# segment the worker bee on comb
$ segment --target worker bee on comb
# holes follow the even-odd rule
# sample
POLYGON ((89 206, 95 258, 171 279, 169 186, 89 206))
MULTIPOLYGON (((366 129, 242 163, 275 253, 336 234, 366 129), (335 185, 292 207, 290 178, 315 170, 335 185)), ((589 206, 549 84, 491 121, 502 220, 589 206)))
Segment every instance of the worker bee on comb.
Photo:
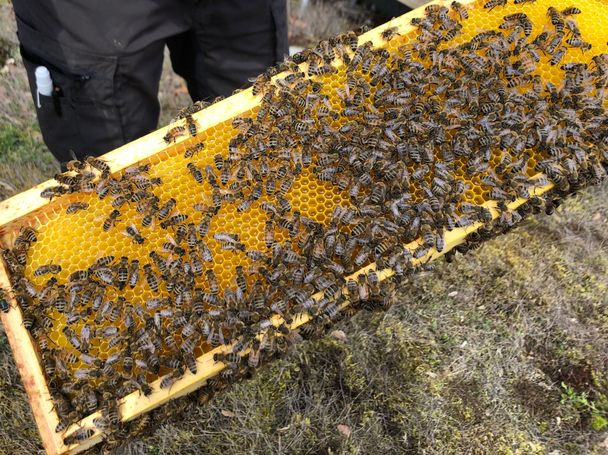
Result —
POLYGON ((170 144, 176 142, 179 137, 185 135, 186 133, 186 127, 182 126, 176 126, 169 129, 163 139, 166 144, 170 144))

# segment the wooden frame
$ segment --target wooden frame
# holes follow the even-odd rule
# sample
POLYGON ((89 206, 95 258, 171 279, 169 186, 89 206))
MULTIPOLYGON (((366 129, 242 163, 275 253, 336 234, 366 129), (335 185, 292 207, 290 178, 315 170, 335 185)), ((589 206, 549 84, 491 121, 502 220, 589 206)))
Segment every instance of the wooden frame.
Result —
MULTIPOLYGON (((71 427, 63 434, 54 433, 58 420, 33 340, 23 325, 21 310, 13 300, 13 308, 7 313, 0 314, 17 366, 22 378, 45 450, 50 455, 74 454, 87 449, 101 441, 104 436, 98 431, 86 441, 69 446, 64 445, 63 439, 81 427, 93 427, 92 421, 99 413, 92 414, 71 427)), ((129 421, 173 399, 193 391, 200 387, 224 368, 224 363, 214 362, 213 355, 219 352, 230 352, 232 346, 221 346, 197 358, 197 375, 188 372, 169 389, 159 389, 160 379, 151 384, 153 392, 147 397, 135 392, 121 399, 119 404, 122 421, 129 421)), ((14 233, 21 226, 33 220, 38 222, 48 214, 49 201, 40 197, 41 190, 55 183, 48 181, 0 203, 0 242, 6 247, 14 233)), ((136 163, 166 152, 169 148, 162 139, 169 127, 164 127, 107 154, 103 158, 110 166, 113 173, 136 163)), ((194 116, 201 131, 212 127, 257 106, 259 101, 248 89, 198 112, 194 116)), ((436 259, 465 241, 466 237, 480 228, 483 223, 476 223, 465 228, 458 228, 445 233, 445 249, 441 252, 431 249, 427 256, 413 261, 418 264, 436 259)), ((380 32, 389 27, 397 27, 401 35, 412 31, 410 19, 424 15, 424 8, 419 8, 359 37, 361 41, 371 40, 376 46, 382 43, 380 32)), ((9 279, 6 270, 0 262, 0 286, 10 290, 9 279)), ((309 315, 297 315, 290 327, 295 328, 309 322, 309 315)), ((381 281, 395 274, 391 269, 378 270, 381 281)), ((531 190, 531 194, 539 195, 551 189, 553 184, 531 190)), ((360 274, 376 268, 374 263, 349 276, 355 278, 360 274)), ((499 216, 494 204, 488 201, 485 205, 489 208, 494 218, 499 216)), ((509 209, 515 209, 524 203, 525 199, 518 199, 509 205, 509 209)), ((419 246, 421 242, 417 241, 405 246, 412 250, 419 246)), ((449 6, 450 0, 431 3, 449 6)), ((277 326, 283 322, 277 315, 273 321, 277 326)), ((472 3, 472 0, 462 0, 463 4, 472 3)), ((187 138, 177 140, 178 144, 187 138)))

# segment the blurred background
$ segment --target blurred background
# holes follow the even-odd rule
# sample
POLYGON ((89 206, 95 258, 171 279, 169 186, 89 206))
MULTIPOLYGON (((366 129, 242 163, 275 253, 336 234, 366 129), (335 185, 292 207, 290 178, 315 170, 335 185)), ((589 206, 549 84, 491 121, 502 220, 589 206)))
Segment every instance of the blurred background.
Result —
MULTIPOLYGON (((608 184, 586 190, 568 201, 551 217, 541 216, 525 221, 518 229, 457 260, 420 275, 401 289, 397 303, 386 313, 360 313, 348 321, 340 322, 326 339, 297 345, 289 354, 207 404, 199 405, 196 395, 170 403, 156 414, 163 422, 152 435, 134 440, 115 451, 120 454, 461 454, 608 454, 608 184)), ((0 0, 0 200, 52 177, 60 169, 42 142, 18 49, 11 3, 0 0)), ((375 26, 410 9, 396 0, 289 0, 290 45, 295 50, 361 25, 375 26)), ((40 454, 40 441, 4 333, 0 327, 0 454, 40 454)), ((190 102, 184 82, 173 73, 166 58, 160 93, 162 126, 181 108, 190 102)), ((420 1, 406 0, 411 8, 420 1)))

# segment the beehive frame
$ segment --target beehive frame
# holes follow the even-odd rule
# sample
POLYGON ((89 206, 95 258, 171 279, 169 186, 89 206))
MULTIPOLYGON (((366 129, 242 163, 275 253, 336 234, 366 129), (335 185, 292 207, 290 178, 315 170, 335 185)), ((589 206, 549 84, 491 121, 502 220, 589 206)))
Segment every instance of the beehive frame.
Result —
MULTIPOLYGON (((59 418, 53 408, 52 400, 33 341, 22 323, 22 314, 14 301, 13 308, 8 313, 0 315, 29 399, 44 446, 48 454, 64 454, 81 452, 101 441, 103 436, 99 431, 86 441, 69 446, 64 445, 63 437, 68 436, 82 426, 90 427, 97 413, 87 417, 63 434, 54 433, 59 418)), ((129 421, 169 401, 199 388, 210 378, 219 373, 224 367, 224 363, 214 362, 213 357, 216 352, 229 352, 232 346, 221 346, 197 358, 198 373, 194 375, 188 372, 169 389, 160 389, 158 380, 152 384, 153 392, 148 398, 135 392, 119 400, 122 421, 129 421)), ((49 215, 49 201, 40 197, 40 191, 54 183, 45 182, 0 204, 0 241, 6 248, 10 236, 23 225, 35 220, 40 223, 49 215)), ((188 138, 178 139, 175 145, 168 146, 162 139, 170 127, 165 127, 107 154, 103 158, 109 165, 113 173, 139 162, 164 154, 170 154, 188 138)), ((249 89, 213 105, 193 115, 201 131, 211 128, 257 106, 260 97, 254 97, 249 89)), ((410 25, 411 18, 424 16, 424 8, 419 8, 361 36, 358 42, 371 41, 376 45, 382 45, 381 31, 389 27, 396 27, 400 34, 410 33, 415 28, 410 25)), ((465 241, 468 235, 478 230, 484 224, 476 223, 467 227, 459 228, 444 233, 445 247, 442 252, 431 249, 427 256, 417 259, 414 263, 421 263, 438 258, 465 241)), ((10 289, 9 280, 5 268, 0 263, 0 286, 10 289)), ((306 315, 299 315, 294 318, 291 329, 307 323, 310 318, 306 315)), ((553 184, 533 188, 530 195, 540 195, 552 189, 553 184)), ((490 201, 483 204, 491 211, 493 218, 500 216, 494 203, 490 201)), ((392 276, 394 272, 389 269, 377 271, 381 280, 392 276)), ((514 210, 527 201, 520 198, 509 204, 509 209, 514 210)), ((376 268, 374 263, 354 273, 351 278, 376 268)), ((405 246, 413 251, 421 242, 413 242, 405 246)), ((451 1, 434 1, 433 4, 450 6, 451 1)), ((277 316, 274 321, 277 326, 283 321, 277 316)), ((462 0, 462 4, 476 3, 471 0, 462 0)))

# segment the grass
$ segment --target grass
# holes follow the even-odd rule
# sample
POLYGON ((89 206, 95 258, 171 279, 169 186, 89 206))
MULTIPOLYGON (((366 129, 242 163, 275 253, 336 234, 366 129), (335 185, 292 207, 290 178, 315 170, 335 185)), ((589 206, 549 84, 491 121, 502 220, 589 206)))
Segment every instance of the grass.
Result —
POLYGON ((288 0, 290 15, 289 24, 289 36, 290 44, 305 47, 313 46, 321 39, 325 39, 343 32, 352 29, 354 24, 359 25, 370 25, 375 18, 370 17, 370 11, 365 9, 355 1, 351 0, 324 1, 320 0, 288 0))
POLYGON ((10 124, 0 129, 0 198, 2 199, 31 187, 33 182, 39 183, 50 177, 59 171, 57 163, 41 141, 41 137, 36 127, 22 128, 10 124))
MULTIPOLYGON (((528 219, 519 228, 450 264, 439 263, 435 270, 418 275, 401 288, 396 304, 386 313, 361 313, 335 327, 345 333, 297 345, 283 358, 275 361, 205 405, 198 405, 196 394, 173 402, 153 413, 155 431, 114 451, 118 454, 340 454, 505 454, 581 454, 603 455, 608 453, 608 317, 608 184, 586 190, 565 202, 555 215, 528 219)), ((52 176, 58 168, 42 143, 19 61, 0 82, 0 93, 11 94, 0 99, 0 116, 11 121, 0 121, 0 180, 11 187, 0 195, 0 199, 52 176)), ((5 336, 0 328, 0 454, 29 455, 41 452, 40 441, 5 336)), ((168 118, 186 98, 179 79, 165 70, 162 83, 163 120, 168 118)))

